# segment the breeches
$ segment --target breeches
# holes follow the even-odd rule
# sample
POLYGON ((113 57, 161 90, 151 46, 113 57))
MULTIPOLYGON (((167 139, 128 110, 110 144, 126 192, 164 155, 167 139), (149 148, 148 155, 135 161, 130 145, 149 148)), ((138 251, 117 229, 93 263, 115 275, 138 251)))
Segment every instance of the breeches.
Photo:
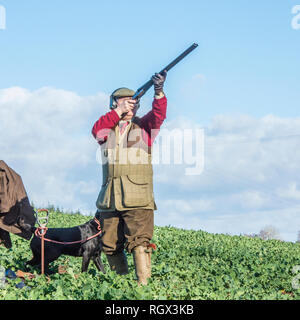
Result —
POLYGON ((133 248, 140 245, 147 246, 152 238, 154 229, 154 211, 151 209, 135 209, 137 210, 132 210, 108 212, 101 212, 101 217, 100 219, 101 227, 104 233, 102 240, 104 254, 111 255, 121 252, 125 249, 130 253, 132 252, 133 248))

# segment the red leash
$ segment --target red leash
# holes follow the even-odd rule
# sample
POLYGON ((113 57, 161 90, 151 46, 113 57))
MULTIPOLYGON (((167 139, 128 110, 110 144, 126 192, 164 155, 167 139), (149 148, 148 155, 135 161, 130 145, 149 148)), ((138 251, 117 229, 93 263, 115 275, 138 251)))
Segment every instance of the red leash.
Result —
POLYGON ((48 222, 49 215, 49 211, 46 209, 37 210, 37 213, 44 212, 46 212, 46 216, 42 217, 39 217, 36 213, 37 222, 39 226, 35 231, 35 235, 39 238, 41 239, 41 274, 44 274, 44 253, 45 249, 44 245, 44 241, 52 242, 53 243, 67 245, 79 243, 83 243, 92 239, 98 236, 102 233, 102 231, 99 220, 95 217, 94 219, 98 226, 97 225, 97 230, 100 230, 96 234, 85 239, 71 242, 61 242, 46 238, 45 239, 45 235, 48 229, 46 226, 48 222), (44 223, 41 222, 44 221, 44 223))
POLYGON ((39 225, 41 240, 41 273, 44 274, 44 236, 46 232, 47 228, 46 227, 48 223, 49 217, 49 211, 46 209, 39 209, 38 211, 37 209, 36 218, 37 222, 39 225), (40 216, 37 214, 41 212, 45 212, 46 214, 46 216, 40 216))
MULTIPOLYGON (((97 230, 99 230, 99 232, 94 235, 82 240, 75 241, 71 242, 62 242, 46 238, 44 236, 46 233, 48 229, 47 227, 40 227, 36 229, 35 234, 35 235, 41 239, 42 239, 42 243, 43 245, 43 240, 54 243, 59 244, 67 245, 79 243, 83 243, 92 239, 98 236, 102 233, 102 230, 100 226, 100 221, 99 223, 98 219, 94 218, 94 219, 98 226, 97 225, 97 230)), ((42 253, 43 255, 43 252, 42 253)))

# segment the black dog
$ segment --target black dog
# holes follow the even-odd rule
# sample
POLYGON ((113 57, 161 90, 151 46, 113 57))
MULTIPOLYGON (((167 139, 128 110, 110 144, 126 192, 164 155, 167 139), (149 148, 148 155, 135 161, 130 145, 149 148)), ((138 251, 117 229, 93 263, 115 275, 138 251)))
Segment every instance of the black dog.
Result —
MULTIPOLYGON (((87 271, 91 258, 99 271, 105 273, 105 269, 101 259, 101 241, 102 233, 86 242, 85 240, 99 232, 97 216, 95 218, 82 225, 70 228, 49 228, 45 234, 45 238, 60 242, 73 242, 83 240, 83 242, 74 244, 58 244, 44 240, 44 266, 45 274, 50 274, 55 273, 49 269, 49 264, 59 258, 62 254, 79 257, 83 257, 82 262, 82 272, 87 271)), ((33 258, 25 264, 32 266, 41 264, 41 239, 35 234, 36 228, 31 226, 20 219, 17 223, 26 230, 34 233, 34 236, 31 241, 30 246, 33 253, 33 258)))

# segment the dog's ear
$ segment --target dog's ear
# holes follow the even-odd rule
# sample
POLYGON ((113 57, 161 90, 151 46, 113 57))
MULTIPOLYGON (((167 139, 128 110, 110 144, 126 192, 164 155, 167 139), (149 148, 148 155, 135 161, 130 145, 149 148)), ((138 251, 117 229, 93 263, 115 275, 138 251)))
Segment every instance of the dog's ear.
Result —
POLYGON ((20 217, 18 217, 16 222, 18 226, 22 227, 25 223, 25 222, 24 218, 19 216, 20 217))
POLYGON ((18 217, 17 222, 17 223, 20 227, 22 229, 28 232, 31 232, 31 228, 32 228, 30 224, 25 223, 25 219, 22 217, 18 217))

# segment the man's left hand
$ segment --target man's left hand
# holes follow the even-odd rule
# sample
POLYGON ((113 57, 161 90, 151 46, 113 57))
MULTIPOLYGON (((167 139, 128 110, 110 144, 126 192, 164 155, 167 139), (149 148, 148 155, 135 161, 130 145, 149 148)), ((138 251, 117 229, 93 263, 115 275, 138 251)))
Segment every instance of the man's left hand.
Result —
POLYGON ((154 85, 155 94, 158 95, 162 92, 163 92, 164 83, 166 79, 167 73, 167 72, 165 69, 162 76, 160 73, 155 73, 155 74, 152 78, 154 85))

